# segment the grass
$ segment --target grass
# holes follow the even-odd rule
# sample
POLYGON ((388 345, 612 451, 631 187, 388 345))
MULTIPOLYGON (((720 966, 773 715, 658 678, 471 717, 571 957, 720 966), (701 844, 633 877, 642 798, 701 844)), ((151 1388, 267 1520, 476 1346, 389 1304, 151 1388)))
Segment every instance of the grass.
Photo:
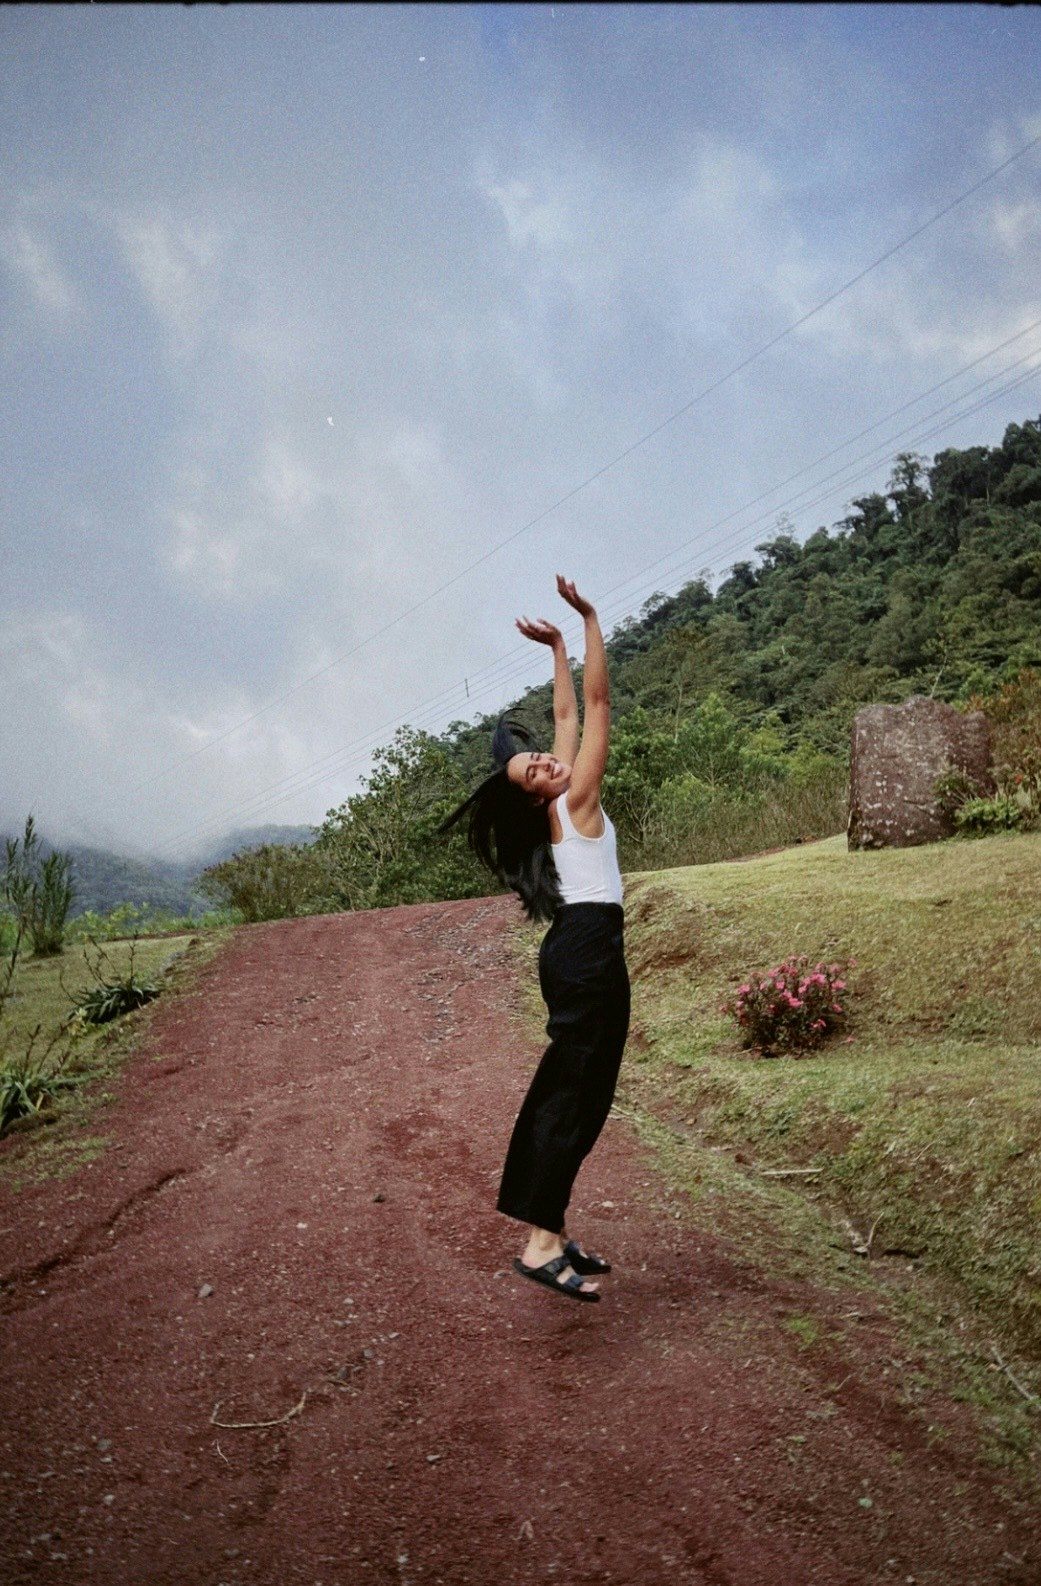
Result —
MULTIPOLYGON (((61 1078, 73 1082, 36 1116, 18 1121, 9 1132, 10 1149, 0 1154, 0 1170, 16 1190, 25 1182, 43 1177, 62 1177, 103 1152, 108 1139, 96 1130, 96 1113, 114 1098, 106 1083, 117 1071, 146 1027, 149 1014, 147 1007, 98 1028, 77 1023, 61 1078), (16 1136, 33 1130, 33 1150, 28 1153, 13 1144, 16 1136)), ((73 1011, 70 995, 93 984, 89 968, 91 948, 71 945, 60 958, 23 958, 17 970, 14 995, 7 1002, 0 1035, 7 1061, 20 1057, 33 1030, 40 1025, 44 1038, 62 1024, 73 1011)), ((138 941, 134 950, 135 974, 158 981, 166 991, 184 986, 197 968, 210 959, 228 937, 228 930, 138 941)), ((117 973, 128 968, 132 942, 107 942, 104 949, 117 973)))
MULTIPOLYGON (((850 854, 843 836, 751 859, 626 877, 627 951, 633 983, 633 1023, 617 1101, 700 1227, 726 1237, 735 1258, 833 1292, 877 1289, 900 1329, 921 1380, 907 1381, 909 1403, 928 1383, 977 1407, 994 1461, 1011 1464, 1035 1452, 1041 1419, 995 1359, 994 1347, 1025 1389, 1041 1400, 1041 995, 1041 835, 1007 835, 900 850, 850 854), (794 951, 824 960, 857 959, 849 978, 850 1045, 840 1038, 811 1056, 763 1059, 742 1048, 737 1025, 719 1009, 751 971, 773 967, 794 951)), ((528 1028, 544 1020, 533 969, 539 932, 525 928, 517 940, 528 1028)), ((785 1325, 806 1349, 822 1335, 818 1318, 794 1316, 785 1325)))
MULTIPOLYGON (((848 1221, 871 1257, 919 1261, 963 1290, 972 1310, 1033 1361, 1041 1358, 1041 1000, 1034 992, 1041 969, 1041 836, 1009 836, 874 853, 848 853, 843 837, 738 864, 720 864, 632 878, 628 890, 629 954, 635 989, 629 1089, 635 1104, 741 1167, 746 1201, 776 1196, 780 1182, 762 1180, 763 1170, 820 1169, 784 1183, 783 1198, 817 1196, 848 1221), (750 970, 769 968, 793 950, 826 959, 858 959, 850 978, 851 1045, 838 1042, 809 1057, 763 1060, 741 1049, 735 1024, 718 1009, 750 970)), ((704 1167, 696 1188, 705 1195, 704 1167)))
MULTIPOLYGON (((95 956, 87 944, 69 946, 62 955, 51 958, 24 957, 20 962, 15 983, 15 994, 8 1003, 4 1023, 14 1046, 25 1039, 38 1024, 48 1031, 67 1018, 73 1010, 69 995, 93 985, 88 962, 95 956)), ((161 976, 167 967, 182 954, 192 939, 188 934, 167 938, 138 941, 134 955, 135 972, 145 980, 161 976)), ((105 949, 117 973, 124 973, 130 960, 131 941, 105 943, 105 949)), ((86 1058, 95 1043, 94 1037, 87 1037, 77 1043, 86 1058)))

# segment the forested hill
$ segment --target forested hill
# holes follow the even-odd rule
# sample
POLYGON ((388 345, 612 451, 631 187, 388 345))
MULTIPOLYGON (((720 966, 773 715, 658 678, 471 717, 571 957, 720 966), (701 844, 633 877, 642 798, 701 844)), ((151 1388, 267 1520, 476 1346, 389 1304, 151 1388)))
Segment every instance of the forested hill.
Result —
MULTIPOLYGON (((1033 668, 1015 706, 1034 744, 1041 732, 1041 564, 1041 418, 1008 426, 1000 446, 945 450, 931 460, 908 452, 897 457, 886 491, 857 498, 844 520, 801 537, 785 522, 714 590, 697 578, 674 593, 658 595, 608 636, 614 723, 604 801, 617 824, 623 867, 645 869, 724 858, 844 828, 849 728, 858 707, 924 693, 956 703, 989 693, 1033 668)), ((490 769, 489 736, 495 718, 451 725, 439 738, 405 728, 377 756, 365 789, 327 817, 317 846, 332 862, 335 896, 350 907, 463 895, 489 885, 457 842, 438 836, 437 823, 490 769)), ((546 743, 552 738, 551 688, 548 681, 518 699, 513 709, 546 743)))
MULTIPOLYGON (((863 704, 903 700, 917 691, 960 704, 1028 674, 1018 691, 1016 798, 1032 800, 1029 811, 1006 809, 1008 820, 1041 818, 1041 424, 1041 418, 1008 426, 1000 446, 944 451, 932 459, 901 453, 885 491, 856 499, 847 518, 802 538, 785 522, 714 590, 697 578, 673 593, 656 595, 608 636, 614 723, 604 800, 617 826, 623 868, 637 870, 712 861, 843 829, 846 809, 846 765, 852 716, 863 704)), ((81 909, 134 900, 172 908, 198 907, 197 872, 235 849, 290 842, 275 868, 290 912, 319 907, 363 907, 481 894, 490 886, 457 830, 448 840, 438 829, 445 816, 490 769, 489 718, 453 725, 437 737, 405 727, 377 753, 363 789, 326 817, 313 847, 302 846, 312 832, 265 828, 239 834, 190 865, 146 869, 122 860, 114 872, 90 852, 76 854, 81 909)), ((553 732, 549 681, 517 700, 513 710, 548 744, 553 732)))
MULTIPOLYGON (((70 918, 89 912, 103 913, 123 904, 131 904, 143 910, 176 915, 198 914, 212 905, 198 890, 197 883, 201 870, 241 849, 253 848, 263 843, 288 845, 309 842, 313 836, 313 827, 274 825, 239 830, 211 843, 192 860, 178 861, 138 858, 82 844, 41 840, 41 852, 45 856, 58 847, 72 858, 75 892, 70 918)), ((17 831, 0 834, 0 843, 22 834, 17 831)))
MULTIPOLYGON (((901 700, 918 691, 957 702, 1041 662, 1041 418, 1008 426, 1000 446, 943 451, 931 461, 911 453, 898 457, 887 491, 855 499, 850 515, 829 529, 820 527, 801 543, 791 528, 756 546, 759 560, 738 562, 714 594, 698 579, 671 595, 657 595, 609 638, 616 719, 639 706, 664 723, 684 718, 710 690, 720 694, 749 722, 775 721, 790 749, 801 743, 844 757, 853 713, 863 703, 901 700)), ((535 719, 546 711, 549 689, 532 690, 524 702, 535 719)), ((444 742, 462 751, 474 729, 455 730, 444 742)), ((476 730, 485 742, 490 718, 476 730)))

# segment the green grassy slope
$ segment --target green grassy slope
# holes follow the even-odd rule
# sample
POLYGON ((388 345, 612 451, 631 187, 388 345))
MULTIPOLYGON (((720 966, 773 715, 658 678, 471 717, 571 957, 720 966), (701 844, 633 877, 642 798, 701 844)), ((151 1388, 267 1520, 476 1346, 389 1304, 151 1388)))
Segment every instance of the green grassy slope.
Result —
POLYGON ((733 1231, 775 1239, 780 1222, 807 1251, 830 1222, 853 1272, 888 1262, 950 1280, 980 1323, 1036 1361, 1041 1352, 1041 836, 1010 836, 875 853, 848 853, 843 837, 757 859, 631 877, 627 889, 629 953, 634 983, 634 1027, 622 1101, 669 1142, 677 1171, 709 1217, 733 1231), (791 952, 859 962, 849 978, 852 1044, 840 1040, 810 1057, 762 1059, 742 1049, 735 1024, 718 1009, 750 971, 771 967, 791 952))

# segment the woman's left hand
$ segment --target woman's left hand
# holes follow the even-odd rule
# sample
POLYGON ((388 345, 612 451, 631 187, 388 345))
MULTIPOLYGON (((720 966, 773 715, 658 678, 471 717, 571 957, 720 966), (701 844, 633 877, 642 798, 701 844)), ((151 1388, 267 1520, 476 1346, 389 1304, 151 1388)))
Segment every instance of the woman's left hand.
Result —
POLYGON ((562 635, 559 629, 545 619, 530 619, 526 617, 516 620, 516 626, 524 636, 534 641, 551 646, 563 643, 562 635))
POLYGON ((594 615, 594 608, 590 603, 578 594, 574 582, 567 580, 558 574, 556 579, 558 592, 566 602, 574 608, 583 618, 594 615))

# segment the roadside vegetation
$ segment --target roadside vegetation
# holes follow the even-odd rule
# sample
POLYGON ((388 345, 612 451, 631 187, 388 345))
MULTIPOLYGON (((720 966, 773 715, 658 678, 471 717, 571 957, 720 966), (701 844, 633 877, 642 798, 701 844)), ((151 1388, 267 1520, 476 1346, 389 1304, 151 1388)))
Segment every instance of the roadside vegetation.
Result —
POLYGON ((1029 1364, 1034 1390, 1041 1402, 1041 1032, 1041 835, 1010 835, 970 844, 958 840, 906 850, 850 854, 842 837, 740 863, 690 868, 632 877, 626 899, 635 1014, 621 1106, 632 1110, 661 1147, 705 1220, 776 1262, 783 1252, 809 1276, 819 1255, 838 1248, 853 1279, 870 1269, 898 1274, 901 1287, 922 1271, 951 1289, 978 1324, 1029 1364), (823 1046, 774 1055, 750 1047, 730 1010, 740 987, 793 953, 826 963, 854 961, 844 986, 845 1015, 823 1046))
POLYGON ((63 956, 28 957, 9 949, 0 976, 0 1136, 33 1131, 33 1153, 0 1157, 0 1170, 17 1185, 27 1176, 70 1171, 104 1149, 105 1137, 98 1134, 98 1110, 113 1098, 108 1084, 142 1032, 141 1013, 154 998, 184 986, 194 970, 220 949, 228 931, 214 928, 206 932, 112 942, 101 947, 88 941, 67 946, 63 956))

